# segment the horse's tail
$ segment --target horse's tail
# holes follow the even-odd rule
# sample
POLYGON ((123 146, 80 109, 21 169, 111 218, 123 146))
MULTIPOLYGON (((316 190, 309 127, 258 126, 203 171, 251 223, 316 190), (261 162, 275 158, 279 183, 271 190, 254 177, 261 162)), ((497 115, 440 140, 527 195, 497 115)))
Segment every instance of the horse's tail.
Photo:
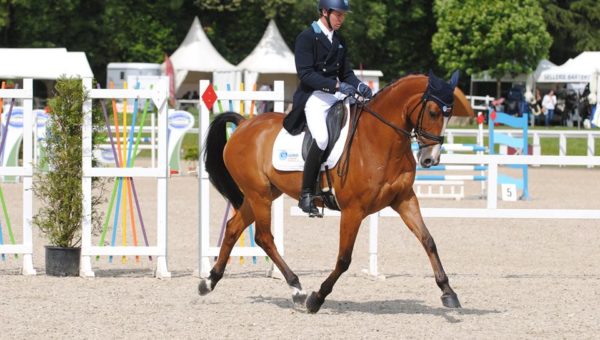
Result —
POLYGON ((228 199, 235 208, 239 209, 242 204, 244 197, 225 165, 223 157, 223 151, 227 141, 227 134, 226 127, 227 123, 231 123, 238 124, 246 118, 237 113, 233 112, 225 112, 215 117, 214 121, 210 124, 204 146, 204 159, 206 171, 208 172, 210 181, 214 186, 224 197, 228 199))

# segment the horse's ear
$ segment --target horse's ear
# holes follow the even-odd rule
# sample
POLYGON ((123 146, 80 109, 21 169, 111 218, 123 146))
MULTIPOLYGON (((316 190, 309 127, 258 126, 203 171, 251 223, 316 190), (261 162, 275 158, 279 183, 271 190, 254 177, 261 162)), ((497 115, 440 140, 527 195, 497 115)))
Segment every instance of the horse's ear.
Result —
POLYGON ((460 71, 459 70, 455 70, 452 75, 450 80, 450 84, 454 89, 458 83, 460 75, 460 71))
POLYGON ((476 115, 468 100, 465 95, 459 87, 455 87, 453 93, 454 99, 453 116, 468 117, 475 117, 476 115))

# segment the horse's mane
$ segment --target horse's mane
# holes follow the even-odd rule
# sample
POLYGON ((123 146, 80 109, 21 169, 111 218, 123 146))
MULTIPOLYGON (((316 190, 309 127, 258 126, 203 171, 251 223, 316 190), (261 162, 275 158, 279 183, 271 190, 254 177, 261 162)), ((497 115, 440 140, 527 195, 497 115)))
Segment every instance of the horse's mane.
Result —
POLYGON ((424 75, 423 73, 417 72, 410 72, 405 74, 404 74, 389 83, 379 90, 373 97, 373 99, 375 98, 382 93, 387 91, 395 87, 405 78, 415 75, 424 75))

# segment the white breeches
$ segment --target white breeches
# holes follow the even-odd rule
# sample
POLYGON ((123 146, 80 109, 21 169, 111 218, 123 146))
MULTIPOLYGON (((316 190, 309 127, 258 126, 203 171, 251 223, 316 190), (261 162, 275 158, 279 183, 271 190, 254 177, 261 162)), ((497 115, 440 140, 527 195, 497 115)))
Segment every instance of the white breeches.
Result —
POLYGON ((331 94, 321 91, 314 91, 307 101, 305 108, 305 114, 308 128, 320 149, 325 150, 327 146, 329 138, 326 123, 326 118, 329 110, 337 101, 342 100, 347 96, 337 91, 335 94, 331 94))

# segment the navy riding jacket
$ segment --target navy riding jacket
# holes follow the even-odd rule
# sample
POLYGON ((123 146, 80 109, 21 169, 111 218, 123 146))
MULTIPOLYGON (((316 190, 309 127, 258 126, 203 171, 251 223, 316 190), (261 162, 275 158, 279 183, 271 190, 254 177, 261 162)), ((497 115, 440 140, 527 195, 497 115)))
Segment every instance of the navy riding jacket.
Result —
POLYGON ((331 43, 315 21, 311 26, 299 34, 295 43, 295 62, 300 84, 293 97, 293 106, 291 111, 284 119, 284 127, 291 135, 296 135, 302 132, 306 125, 306 119, 304 111, 306 103, 313 91, 318 90, 332 94, 336 92, 336 85, 338 80, 348 83, 357 88, 360 82, 354 73, 347 58, 347 52, 345 40, 335 31, 331 43))

